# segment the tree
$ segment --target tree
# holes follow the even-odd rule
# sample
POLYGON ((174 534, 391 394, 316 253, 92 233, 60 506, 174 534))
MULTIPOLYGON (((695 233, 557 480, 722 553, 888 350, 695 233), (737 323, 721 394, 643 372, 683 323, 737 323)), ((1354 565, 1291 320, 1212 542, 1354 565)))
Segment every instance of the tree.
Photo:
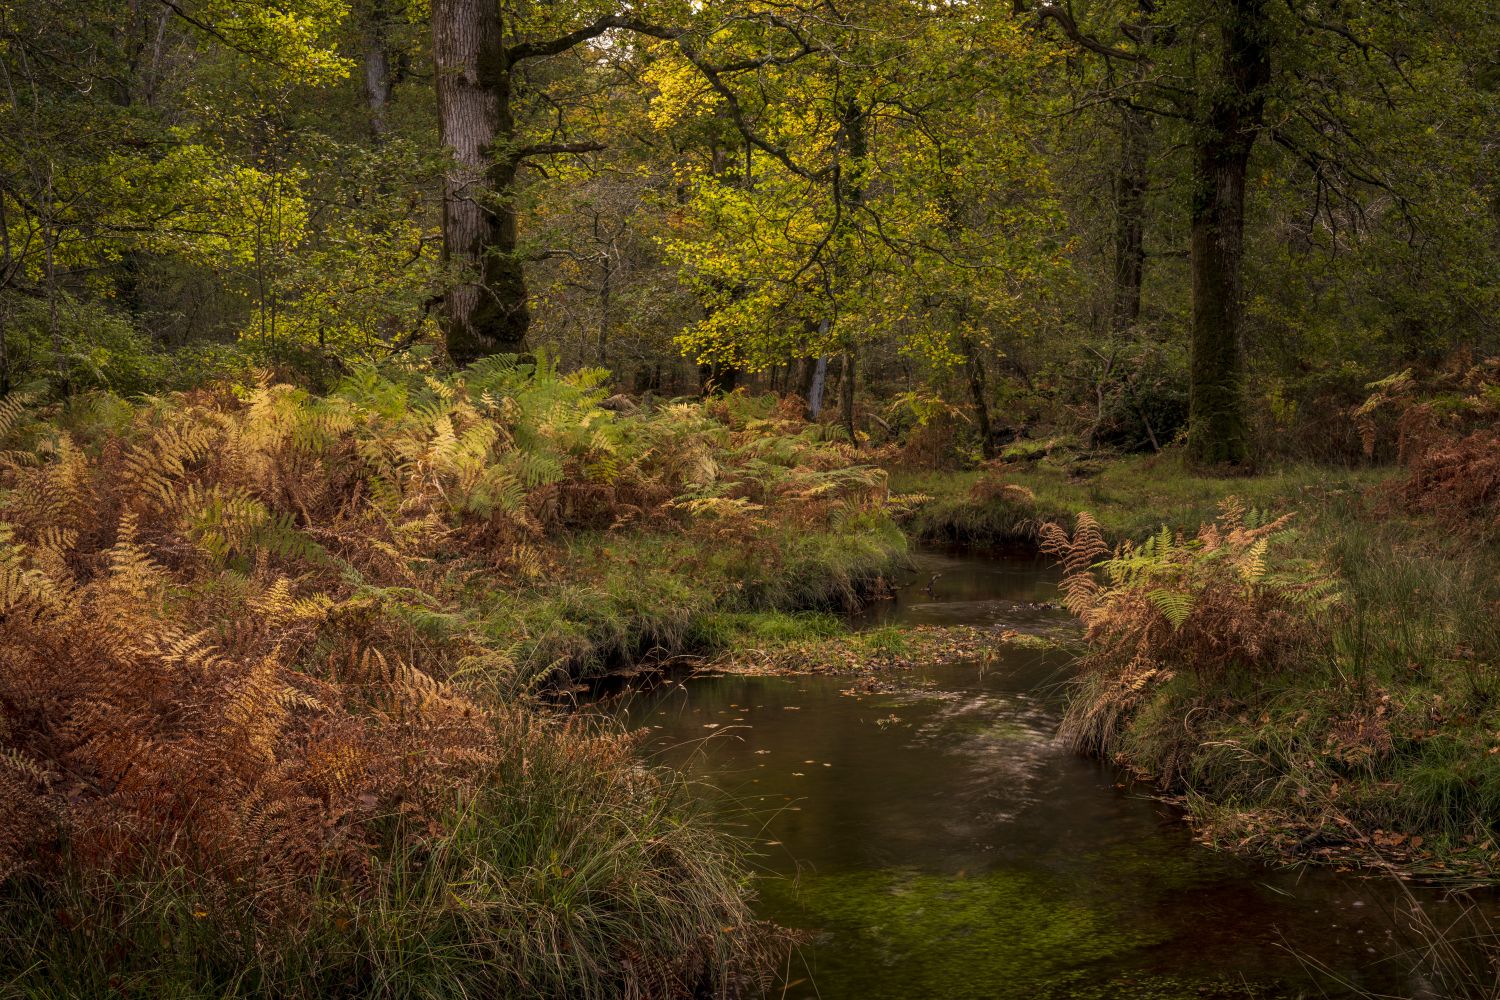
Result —
POLYGON ((1189 449, 1192 459, 1203 464, 1242 464, 1249 459, 1249 426, 1245 408, 1242 275, 1247 177, 1252 148, 1260 135, 1272 71, 1270 26, 1266 16, 1267 0, 1231 0, 1218 10, 1217 64, 1200 87, 1199 116, 1194 125, 1190 252, 1192 272, 1192 321, 1190 386, 1189 449))
MULTIPOLYGON (((1272 37, 1267 0, 1203 0, 1164 7, 1153 0, 1140 0, 1133 20, 1120 22, 1121 43, 1103 40, 1081 29, 1071 4, 1043 3, 1038 17, 1059 24, 1068 38, 1087 52, 1136 66, 1128 81, 1116 88, 1110 98, 1124 108, 1121 234, 1117 245, 1115 322, 1139 309, 1130 289, 1139 289, 1135 200, 1129 176, 1140 135, 1134 117, 1145 112, 1189 122, 1192 168, 1190 203, 1192 290, 1189 445, 1193 459, 1204 464, 1238 464, 1248 460, 1249 439, 1244 398, 1243 300, 1241 282, 1247 176, 1251 151, 1259 136, 1272 75, 1272 37), (1178 62, 1163 70, 1165 56, 1178 57, 1178 62)), ((1089 12, 1101 21, 1117 13, 1108 1, 1089 12)))
MULTIPOLYGON (((691 192, 670 250, 705 303, 707 316, 679 338, 685 350, 699 359, 761 371, 802 359, 811 412, 817 410, 824 359, 837 356, 842 420, 853 436, 853 397, 857 361, 865 349, 890 337, 906 357, 941 368, 968 364, 970 388, 984 423, 988 417, 983 357, 1000 333, 1025 326, 1025 314, 1061 266, 1067 249, 1028 107, 1047 56, 1000 8, 985 3, 932 10, 927 5, 871 0, 822 19, 809 43, 812 53, 795 67, 761 71, 752 90, 725 93, 684 64, 677 73, 658 71, 659 100, 688 120, 727 116, 747 138, 739 164, 724 172, 702 162, 683 166, 691 192)), ((756 51, 755 37, 719 41, 756 51)))
MULTIPOLYGON (((1245 243, 1248 185, 1253 158, 1272 141, 1311 169, 1319 199, 1359 202, 1358 189, 1378 190, 1396 206, 1408 205, 1414 191, 1390 173, 1395 159, 1372 167, 1358 118, 1377 108, 1398 115, 1422 116, 1433 96, 1410 71, 1431 57, 1455 31, 1474 30, 1472 6, 1455 0, 1410 8, 1361 0, 1325 5, 1295 0, 1099 0, 1086 4, 1047 2, 1035 8, 1040 23, 1057 25, 1081 55, 1132 68, 1124 79, 1108 73, 1094 97, 1179 129, 1190 159, 1186 189, 1192 278, 1189 443, 1190 457, 1202 464, 1241 464, 1250 459, 1245 390, 1245 243)), ((1436 114, 1424 126, 1436 132, 1436 114)))
POLYGON ((509 28, 499 7, 484 0, 435 0, 432 15, 434 65, 442 143, 453 150, 454 162, 445 182, 443 231, 446 257, 467 275, 449 291, 445 304, 448 352, 457 363, 463 364, 489 353, 525 353, 530 319, 523 254, 518 249, 516 198, 519 167, 530 158, 598 151, 600 143, 558 135, 532 143, 520 138, 514 109, 519 71, 527 64, 559 55, 617 30, 675 43, 690 63, 726 94, 729 77, 796 60, 812 51, 803 33, 787 18, 755 9, 699 11, 696 16, 709 20, 706 37, 740 21, 769 26, 774 39, 771 52, 715 63, 701 53, 688 10, 677 11, 679 24, 657 23, 633 14, 608 13, 550 37, 507 42, 509 28))

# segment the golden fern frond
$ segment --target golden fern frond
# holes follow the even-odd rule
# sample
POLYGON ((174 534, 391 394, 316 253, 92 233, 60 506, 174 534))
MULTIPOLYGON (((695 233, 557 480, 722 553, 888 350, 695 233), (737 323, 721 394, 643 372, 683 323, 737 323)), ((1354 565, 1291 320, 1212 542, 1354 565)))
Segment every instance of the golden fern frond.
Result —
POLYGON ((424 671, 398 659, 389 659, 375 647, 367 647, 351 665, 353 677, 370 691, 372 703, 385 705, 391 711, 402 712, 439 706, 473 710, 463 699, 451 692, 448 687, 424 671))
POLYGON ((540 552, 533 547, 524 543, 518 543, 512 547, 510 554, 510 563, 512 571, 517 575, 526 580, 534 580, 542 577, 545 567, 545 562, 540 552))
POLYGON ((1240 559, 1238 567, 1239 573, 1246 584, 1252 585, 1257 583, 1265 576, 1267 569, 1267 561, 1266 556, 1269 545, 1269 538, 1262 537, 1255 541, 1240 559))
POLYGON ((56 773, 43 762, 14 748, 0 748, 0 768, 6 768, 31 781, 41 784, 46 784, 56 778, 56 773))
POLYGON ((151 437, 132 448, 125 458, 122 478, 142 494, 169 508, 173 505, 173 481, 185 474, 190 465, 205 458, 209 454, 217 436, 214 428, 204 423, 187 420, 158 428, 151 437))
POLYGON ((106 553, 109 567, 108 586, 114 592, 141 599, 160 589, 165 584, 165 573, 146 550, 137 543, 138 531, 138 520, 134 511, 126 511, 121 516, 117 530, 115 543, 106 553))
POLYGON ((227 699, 222 710, 223 719, 235 730, 228 735, 242 741, 247 749, 269 763, 277 760, 278 738, 288 717, 288 708, 284 701, 286 689, 277 679, 278 665, 274 657, 264 657, 254 662, 230 683, 227 699))
POLYGON ((294 596, 293 589, 295 584, 288 578, 283 576, 277 578, 270 586, 250 598, 249 605, 262 619, 268 625, 274 628, 283 624, 293 616, 294 596))
POLYGON ((0 400, 0 440, 7 438, 19 425, 37 398, 35 393, 25 390, 19 390, 11 393, 0 400))

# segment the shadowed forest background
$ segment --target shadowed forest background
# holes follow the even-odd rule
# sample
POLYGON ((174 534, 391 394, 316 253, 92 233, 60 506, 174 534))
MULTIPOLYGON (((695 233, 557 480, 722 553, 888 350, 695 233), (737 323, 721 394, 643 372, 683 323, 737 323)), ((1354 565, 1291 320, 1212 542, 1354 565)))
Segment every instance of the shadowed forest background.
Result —
MULTIPOLYGON (((1062 563, 1061 601, 1082 623, 1062 733, 1076 750, 1123 765, 1187 808, 1208 842, 1275 860, 1356 865, 1472 890, 1493 884, 1500 775, 1500 16, 1483 0, 1059 0, 549 3, 472 0, 0 0, 0 893, 0 996, 747 996, 769 983, 793 939, 756 914, 743 846, 717 828, 678 773, 640 762, 633 737, 556 696, 640 665, 765 655, 789 670, 866 670, 933 657, 953 635, 857 631, 836 614, 889 595, 919 543, 1016 544, 1062 563)), ((1445 943, 1428 949, 1443 996, 1497 996, 1485 959, 1445 943)))
POLYGON ((748 383, 806 395, 823 360, 823 394, 858 432, 887 441, 939 404, 964 410, 964 458, 992 457, 1005 439, 1056 423, 1126 449, 1165 447, 1185 430, 1191 384, 1199 387, 1208 458, 1358 456, 1340 415, 1374 379, 1494 345, 1496 277, 1494 16, 1486 4, 1123 4, 773 9, 689 6, 612 10, 326 3, 278 6, 125 4, 13 5, 5 10, 4 386, 14 390, 38 379, 129 394, 179 388, 258 365, 317 384, 358 363, 447 345, 458 359, 543 348, 565 368, 609 367, 615 388, 678 395, 748 383))

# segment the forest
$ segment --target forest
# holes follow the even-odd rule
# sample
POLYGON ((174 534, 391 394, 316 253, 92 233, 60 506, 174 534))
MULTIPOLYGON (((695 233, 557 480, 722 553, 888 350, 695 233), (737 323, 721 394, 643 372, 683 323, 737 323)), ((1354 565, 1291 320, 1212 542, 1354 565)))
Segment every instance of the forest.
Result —
POLYGON ((1370 997, 1500 999, 1500 12, 1478 0, 0 0, 0 998, 993 998, 1023 1000, 1370 997))

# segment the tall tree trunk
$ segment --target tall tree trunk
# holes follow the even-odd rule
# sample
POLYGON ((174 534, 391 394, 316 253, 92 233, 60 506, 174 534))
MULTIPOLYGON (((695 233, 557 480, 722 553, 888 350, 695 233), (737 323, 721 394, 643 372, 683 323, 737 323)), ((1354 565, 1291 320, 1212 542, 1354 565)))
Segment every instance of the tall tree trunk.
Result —
MULTIPOLYGON (((802 394, 806 402, 805 416, 808 421, 817 421, 822 411, 824 390, 827 376, 828 358, 826 354, 821 354, 815 358, 810 357, 803 360, 802 394)), ((820 320, 817 329, 818 342, 821 344, 827 333, 829 322, 826 316, 820 320)))
POLYGON ((996 445, 988 402, 987 381, 984 363, 972 338, 966 334, 959 341, 964 356, 967 377, 972 403, 975 410, 983 457, 987 460, 997 457, 998 451, 996 445))
POLYGON ((807 380, 805 392, 806 406, 806 418, 810 421, 817 421, 821 415, 823 404, 823 397, 827 379, 828 355, 821 355, 814 359, 807 359, 807 380))
POLYGON ((611 303, 612 281, 614 269, 613 257, 607 250, 604 257, 603 271, 600 288, 599 313, 596 342, 596 362, 601 368, 608 365, 609 324, 611 303))
POLYGON ((443 205, 444 259, 463 273, 445 299, 446 342, 449 355, 459 366, 495 353, 526 353, 529 318, 523 263, 517 253, 516 215, 511 193, 518 164, 513 142, 510 66, 504 49, 498 4, 483 0, 434 0, 432 16, 434 59, 441 142, 453 151, 453 162, 445 177, 443 205))
POLYGON ((393 93, 394 74, 388 40, 390 17, 385 0, 371 0, 363 30, 365 54, 363 79, 369 126, 372 135, 377 141, 383 139, 387 132, 386 111, 393 93))
POLYGON ((1246 182, 1250 154, 1262 121, 1266 88, 1272 73, 1263 7, 1267 0, 1232 0, 1224 16, 1222 69, 1195 142, 1191 230, 1192 305, 1189 423, 1189 458, 1201 464, 1243 464, 1249 457, 1249 436, 1244 397, 1242 269, 1246 182))
POLYGON ((854 403, 857 373, 857 360, 855 349, 851 346, 844 355, 843 370, 840 384, 841 418, 851 443, 858 447, 859 441, 856 431, 854 403))
POLYGON ((1147 138, 1149 123, 1143 114, 1129 108, 1121 108, 1121 160, 1115 188, 1116 225, 1112 314, 1112 328, 1117 332, 1133 326, 1139 320, 1144 264, 1145 197, 1148 185, 1147 138))
MULTIPOLYGON (((852 98, 845 106, 842 114, 843 138, 850 168, 848 175, 841 170, 835 176, 836 196, 841 197, 851 214, 864 205, 863 171, 869 151, 867 124, 864 110, 852 98)), ((856 448, 859 444, 855 426, 854 401, 857 377, 857 358, 854 343, 849 343, 845 351, 841 386, 841 416, 851 442, 856 448)))

